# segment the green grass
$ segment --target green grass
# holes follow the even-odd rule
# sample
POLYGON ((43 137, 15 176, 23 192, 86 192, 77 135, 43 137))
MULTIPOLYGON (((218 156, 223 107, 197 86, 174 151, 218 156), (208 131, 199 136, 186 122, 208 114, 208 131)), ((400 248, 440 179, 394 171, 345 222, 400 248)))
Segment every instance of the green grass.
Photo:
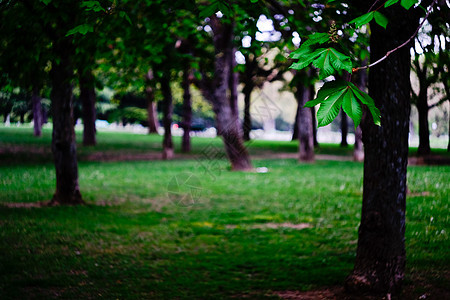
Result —
MULTIPOLYGON (((226 160, 212 165, 211 173, 206 173, 197 160, 187 157, 183 160, 163 161, 93 162, 80 159, 79 168, 81 192, 88 205, 77 207, 11 208, 0 205, 0 298, 97 298, 158 299, 181 298, 185 299, 260 298, 275 298, 273 291, 314 289, 319 287, 340 285, 352 268, 355 256, 362 192, 362 164, 353 162, 319 161, 313 164, 300 164, 294 159, 253 160, 255 167, 268 167, 269 173, 252 173, 230 172, 226 160), (174 177, 184 173, 194 173, 201 185, 200 195, 191 206, 179 206, 168 194, 168 185, 174 177), (301 229, 263 227, 265 223, 309 223, 310 228, 301 229)), ((449 184, 450 166, 416 166, 408 168, 408 185, 406 242, 407 246, 407 288, 416 289, 418 297, 433 288, 444 289, 449 286, 449 184)), ((47 159, 36 159, 36 154, 27 155, 25 150, 20 160, 14 160, 13 153, 0 155, 0 203, 38 202, 50 199, 54 190, 55 178, 53 166, 47 159)), ((157 151, 161 137, 99 132, 99 147, 84 149, 80 146, 81 157, 95 151, 142 151, 157 151)), ((47 147, 50 141, 49 131, 40 139, 31 138, 29 130, 0 128, 1 147, 20 145, 26 149, 36 148, 38 144, 47 147)), ((289 142, 257 142, 249 148, 252 153, 266 153, 280 149, 289 153, 289 142)), ((194 139, 196 154, 210 144, 221 147, 220 139, 194 139)))

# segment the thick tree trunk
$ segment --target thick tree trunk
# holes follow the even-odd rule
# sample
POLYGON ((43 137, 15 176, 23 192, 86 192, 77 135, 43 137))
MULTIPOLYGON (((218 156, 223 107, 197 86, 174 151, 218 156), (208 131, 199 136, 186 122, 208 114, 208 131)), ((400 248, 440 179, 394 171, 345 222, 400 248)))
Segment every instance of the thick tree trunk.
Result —
POLYGON ((235 63, 235 50, 233 44, 233 32, 234 26, 230 23, 221 23, 217 17, 213 16, 211 19, 211 26, 214 32, 214 44, 216 52, 215 67, 215 87, 213 93, 213 108, 216 113, 217 124, 220 129, 220 132, 225 145, 225 150, 230 161, 232 170, 247 170, 252 168, 248 152, 243 143, 241 129, 238 115, 237 102, 237 78, 233 71, 233 67, 235 63), (228 91, 230 96, 227 98, 228 91))
POLYGON ((191 150, 191 141, 190 136, 192 120, 192 111, 191 98, 190 87, 189 70, 187 67, 183 73, 182 87, 184 92, 183 95, 183 118, 182 122, 183 134, 181 149, 182 153, 189 153, 191 150))
POLYGON ((80 76, 80 98, 82 106, 83 130, 83 146, 96 146, 96 128, 95 124, 96 118, 96 110, 95 106, 96 98, 94 78, 90 69, 84 70, 80 76))
POLYGON ((52 205, 62 204, 73 205, 84 203, 79 189, 78 178, 78 169, 76 153, 76 143, 73 122, 72 86, 71 81, 73 72, 70 61, 70 55, 71 43, 65 40, 55 42, 53 46, 55 55, 59 58, 59 62, 53 61, 52 68, 50 72, 52 87, 51 96, 53 116, 52 150, 54 158, 56 173, 56 191, 50 203, 52 205))
POLYGON ((428 121, 428 103, 427 86, 423 87, 422 88, 422 84, 420 88, 419 96, 417 100, 417 110, 419 114, 419 147, 417 150, 417 155, 427 155, 431 153, 430 144, 430 131, 428 121))
MULTIPOLYGON (((310 100, 311 100, 309 87, 304 87, 301 80, 297 85, 297 89, 295 94, 298 104, 298 111, 297 126, 299 141, 299 160, 303 162, 310 162, 314 161, 314 142, 313 135, 312 116, 310 108, 304 107, 305 103, 310 100)), ((306 73, 305 76, 309 76, 306 73)))
POLYGON ((348 124, 347 115, 342 109, 341 112, 341 134, 341 140, 340 147, 348 147, 348 143, 347 139, 348 133, 348 124))
MULTIPOLYGON (((353 271, 346 280, 346 288, 352 292, 391 293, 398 292, 404 279, 405 263, 405 213, 406 191, 406 177, 408 157, 408 139, 410 104, 410 55, 408 46, 393 53, 383 62, 371 68, 369 76, 369 91, 377 106, 381 111, 381 127, 374 125, 370 116, 364 119, 362 125, 365 149, 362 211, 355 266, 353 271)), ((383 56, 386 52, 403 43, 413 32, 417 25, 417 20, 411 17, 412 12, 405 13, 400 7, 391 7, 385 12, 390 22, 386 30, 374 24, 371 27, 371 33, 370 45, 372 62, 383 56), (397 17, 402 14, 402 18, 397 17)))
POLYGON ((244 89, 243 87, 244 99, 244 110, 243 131, 243 138, 246 142, 250 140, 250 134, 252 125, 251 118, 250 110, 251 102, 251 94, 253 90, 253 85, 251 82, 247 82, 246 81, 244 89))
POLYGON ((157 109, 156 104, 154 100, 154 96, 153 89, 149 87, 146 88, 147 106, 147 112, 148 128, 148 132, 149 134, 158 133, 157 128, 158 130, 159 124, 158 125, 157 109))
POLYGON ((39 90, 37 88, 33 88, 32 97, 33 120, 34 126, 34 136, 39 137, 41 136, 42 132, 43 119, 41 102, 41 98, 39 94, 39 90))
POLYGON ((171 128, 172 124, 173 102, 172 93, 170 85, 170 77, 167 73, 163 73, 165 74, 160 78, 161 90, 163 97, 163 125, 164 129, 163 148, 163 159, 172 159, 174 155, 174 150, 172 138, 171 128))

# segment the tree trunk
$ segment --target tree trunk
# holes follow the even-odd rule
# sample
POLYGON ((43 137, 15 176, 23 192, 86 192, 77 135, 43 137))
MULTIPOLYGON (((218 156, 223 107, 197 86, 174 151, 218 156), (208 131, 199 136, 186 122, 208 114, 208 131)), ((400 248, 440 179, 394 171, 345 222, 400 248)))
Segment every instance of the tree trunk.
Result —
POLYGON ((53 116, 52 150, 55 162, 56 176, 56 191, 50 203, 52 205, 62 204, 73 205, 84 203, 79 189, 78 178, 78 169, 76 153, 76 146, 75 133, 73 123, 73 101, 71 78, 72 80, 73 71, 70 60, 71 43, 64 39, 55 42, 53 46, 55 55, 60 61, 53 61, 50 73, 52 86, 51 96, 53 116))
POLYGON ((173 102, 172 93, 170 85, 170 75, 169 77, 166 71, 160 79, 161 90, 163 97, 163 125, 164 129, 163 148, 163 159, 172 159, 174 155, 174 150, 171 131, 172 121, 173 106, 173 102))
POLYGON ((299 139, 299 125, 298 121, 299 117, 300 105, 298 101, 298 99, 296 99, 297 101, 297 107, 296 114, 294 122, 292 135, 291 140, 291 141, 295 141, 299 139))
POLYGON ((361 162, 364 160, 364 152, 362 138, 362 133, 361 126, 358 126, 355 130, 355 140, 353 156, 354 161, 361 162))
MULTIPOLYGON (((310 100, 310 91, 309 87, 304 87, 302 81, 298 80, 297 89, 295 94, 298 104, 298 112, 297 127, 299 139, 299 160, 303 162, 310 162, 314 161, 314 144, 313 133, 312 118, 311 109, 304 107, 305 103, 310 100)), ((309 76, 309 70, 308 73, 302 73, 296 76, 309 76)))
MULTIPOLYGON (((314 147, 319 147, 319 144, 317 138, 317 127, 316 114, 315 107, 311 107, 312 122, 313 132, 313 141, 314 147)), ((311 90, 310 88, 311 98, 313 98, 314 92, 314 88, 313 86, 311 90)))
POLYGON ((148 132, 149 134, 158 133, 157 128, 158 130, 159 124, 158 125, 157 109, 156 104, 154 100, 154 94, 152 89, 146 88, 147 104, 147 108, 148 132))
MULTIPOLYGON (((362 123, 363 137, 365 149, 362 210, 355 266, 353 271, 346 280, 346 289, 358 293, 368 292, 375 293, 395 293, 399 291, 404 278, 405 264, 405 213, 406 191, 406 177, 408 157, 408 139, 410 104, 410 54, 409 45, 391 54, 386 60, 370 69, 369 80, 369 91, 381 113, 381 127, 373 124, 371 117, 365 117, 362 123)), ((413 32, 417 26, 417 19, 412 17, 413 12, 406 13, 399 5, 383 11, 390 21, 386 30, 375 24, 371 26, 370 50, 372 62, 383 56, 390 50, 403 43, 413 32), (397 17, 402 14, 402 18, 397 17)))
POLYGON ((96 146, 96 128, 95 124, 96 118, 96 109, 95 107, 96 97, 94 81, 94 77, 91 70, 87 69, 88 70, 84 70, 80 76, 80 98, 82 106, 83 130, 83 146, 96 146))
POLYGON ((427 69, 425 65, 422 70, 418 69, 417 73, 419 80, 420 91, 417 99, 417 103, 419 126, 419 140, 418 155, 421 156, 430 154, 431 151, 430 146, 430 141, 429 134, 430 136, 428 117, 429 108, 428 103, 427 79, 426 77, 427 69))
POLYGON ((215 85, 213 93, 213 108, 216 113, 216 118, 221 135, 224 142, 227 155, 231 163, 232 170, 245 170, 252 169, 248 152, 243 143, 237 107, 237 79, 233 71, 233 67, 235 63, 235 50, 233 44, 233 33, 234 25, 231 23, 222 23, 214 14, 211 18, 211 24, 214 34, 214 44, 216 53, 215 66, 215 85), (230 97, 226 97, 229 91, 230 97))
POLYGON ((191 98, 190 87, 189 70, 187 67, 183 73, 183 77, 182 86, 184 92, 183 95, 183 118, 182 122, 183 134, 181 151, 184 153, 189 153, 191 150, 191 141, 190 136, 192 120, 192 113, 191 98))
POLYGON ((146 96, 147 100, 147 112, 148 130, 148 134, 158 133, 159 123, 158 121, 157 108, 154 98, 155 97, 153 88, 154 86, 154 77, 153 70, 149 69, 145 77, 147 85, 145 89, 146 96))
POLYGON ((348 147, 347 137, 348 135, 348 122, 346 113, 342 110, 341 111, 341 140, 340 147, 348 147))
POLYGON ((39 137, 42 135, 42 131, 43 119, 42 113, 41 98, 39 94, 39 90, 35 87, 34 89, 33 87, 32 98, 33 115, 34 131, 34 136, 39 137))
POLYGON ((246 81, 244 89, 243 87, 244 99, 244 110, 243 131, 243 139, 248 142, 251 138, 250 137, 251 128, 252 126, 250 110, 251 102, 251 94, 253 90, 253 83, 249 82, 247 82, 246 81))

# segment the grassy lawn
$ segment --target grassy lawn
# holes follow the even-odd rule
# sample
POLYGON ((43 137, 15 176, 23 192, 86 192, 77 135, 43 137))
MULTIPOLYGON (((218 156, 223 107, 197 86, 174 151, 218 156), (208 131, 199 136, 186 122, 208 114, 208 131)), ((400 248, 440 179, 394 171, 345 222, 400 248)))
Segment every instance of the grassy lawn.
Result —
MULTIPOLYGON (((355 256, 362 192, 362 164, 342 161, 318 161, 313 164, 300 164, 294 159, 253 159, 255 167, 268 167, 268 173, 229 172, 227 161, 200 161, 189 156, 173 161, 135 161, 97 162, 84 159, 94 152, 116 152, 125 151, 133 153, 160 152, 161 137, 120 133, 98 132, 99 147, 79 149, 80 160, 79 167, 81 192, 88 205, 77 207, 11 207, 13 203, 33 203, 50 199, 54 190, 55 175, 48 148, 52 132, 47 129, 41 139, 31 138, 31 130, 0 128, 0 151, 0 169, 0 203, 9 203, 9 207, 0 204, 0 298, 114 298, 157 299, 180 298, 187 299, 256 298, 277 298, 275 291, 304 290, 340 285, 352 268, 355 256), (192 174, 194 188, 182 187, 177 191, 173 184, 175 179, 181 180, 192 174), (180 201, 180 196, 188 196, 188 202, 180 201), (206 173, 205 164, 211 167, 206 173)), ((423 294, 450 287, 449 226, 449 166, 413 166, 408 169, 407 227, 406 232, 407 254, 407 272, 406 289, 411 290, 416 299, 423 294)), ((252 154, 260 154, 297 151, 296 143, 256 141, 248 146, 252 154)), ((211 145, 221 149, 221 140, 196 138, 193 142, 194 154, 201 154, 203 149, 211 145)), ((344 155, 352 151, 325 144, 323 152, 344 155)))

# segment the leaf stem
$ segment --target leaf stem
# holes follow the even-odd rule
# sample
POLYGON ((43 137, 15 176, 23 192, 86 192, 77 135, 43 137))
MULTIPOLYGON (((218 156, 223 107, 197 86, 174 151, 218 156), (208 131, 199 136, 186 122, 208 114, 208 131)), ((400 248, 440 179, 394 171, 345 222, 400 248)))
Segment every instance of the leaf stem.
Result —
POLYGON ((352 71, 353 73, 363 69, 367 69, 378 64, 383 61, 391 54, 405 46, 410 43, 411 40, 417 35, 419 31, 422 27, 432 11, 433 7, 438 1, 439 0, 434 0, 430 6, 427 11, 427 13, 422 21, 419 26, 410 38, 400 45, 393 49, 389 51, 382 57, 376 61, 368 65, 360 67, 355 68, 354 67, 352 71))

